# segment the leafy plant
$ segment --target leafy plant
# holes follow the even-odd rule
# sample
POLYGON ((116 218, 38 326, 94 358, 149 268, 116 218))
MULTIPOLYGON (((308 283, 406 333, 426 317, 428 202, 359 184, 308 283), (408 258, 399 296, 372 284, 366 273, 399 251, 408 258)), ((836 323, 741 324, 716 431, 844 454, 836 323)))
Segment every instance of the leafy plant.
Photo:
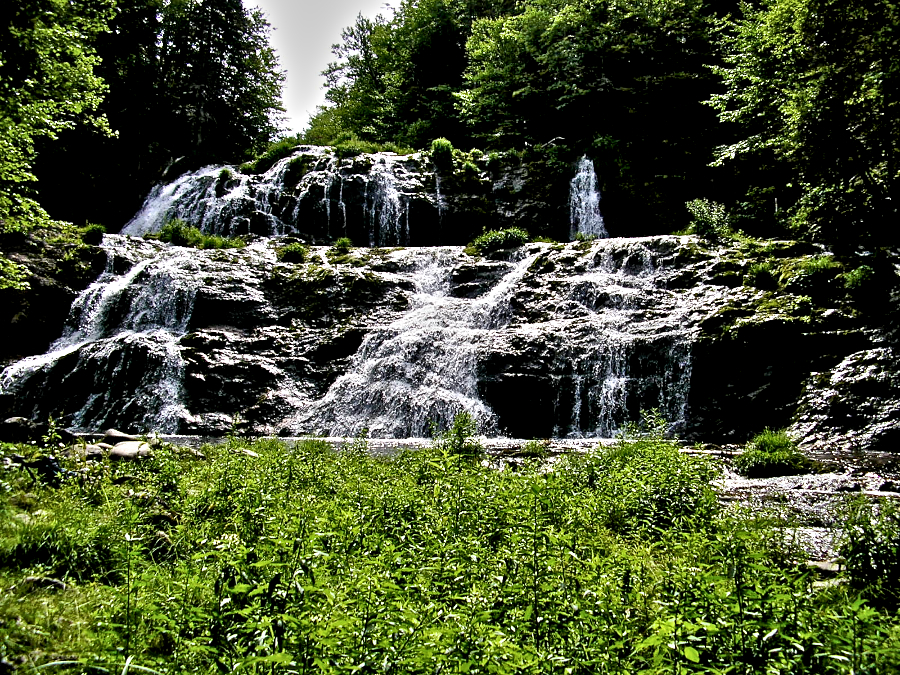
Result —
POLYGON ((29 275, 27 269, 23 266, 10 260, 4 256, 0 254, 0 290, 7 289, 25 291, 29 289, 30 285, 27 279, 29 275))
POLYGON ((432 141, 429 153, 435 165, 441 169, 447 169, 452 167, 453 161, 453 145, 447 138, 437 138, 432 141))
POLYGON ((293 154, 300 142, 298 138, 292 136, 275 141, 269 144, 268 148, 262 154, 251 161, 245 163, 240 166, 240 170, 246 174, 258 174, 266 172, 276 163, 280 160, 293 154))
POLYGON ((227 238, 216 235, 207 235, 195 227, 189 226, 183 221, 179 219, 173 219, 164 225, 158 233, 146 233, 143 238, 152 239, 157 239, 177 246, 190 247, 201 249, 218 249, 241 248, 247 245, 242 238, 227 238))
POLYGON ((463 411, 456 415, 450 427, 440 434, 437 440, 438 447, 453 455, 469 458, 478 457, 484 453, 484 448, 476 438, 477 432, 477 424, 475 419, 470 413, 463 411))
POLYGON ((335 241, 332 247, 334 251, 340 254, 347 254, 351 249, 353 245, 351 239, 347 237, 341 237, 335 241))
POLYGON ((106 232, 106 228, 102 225, 98 224, 90 224, 81 229, 81 238, 83 243, 94 246, 99 245, 102 241, 103 236, 106 232))
POLYGON ((306 262, 309 254, 309 247, 299 242, 293 242, 277 249, 276 254, 277 258, 282 261, 297 264, 306 262))
POLYGON ((705 199, 697 199, 684 203, 691 216, 688 232, 707 239, 716 239, 726 235, 730 231, 728 215, 724 205, 705 199))
POLYGON ((470 254, 475 254, 484 255, 498 250, 517 247, 527 243, 530 239, 528 232, 520 228, 513 227, 502 230, 493 230, 486 232, 479 236, 468 245, 466 249, 470 254))
POLYGON ((852 292, 857 292, 862 291, 871 287, 875 278, 875 271, 870 265, 862 265, 842 275, 844 288, 852 292))
POLYGON ((778 280, 775 275, 775 269, 771 262, 767 262, 754 263, 748 268, 744 278, 744 284, 755 287, 762 290, 775 290, 778 286, 778 280))
POLYGON ((873 601, 895 609, 900 603, 900 509, 891 500, 881 500, 875 503, 861 498, 848 502, 840 524, 842 536, 839 552, 844 561, 852 587, 873 601))
POLYGON ((797 448, 796 444, 784 430, 775 430, 767 429, 751 439, 743 453, 735 458, 734 463, 735 470, 739 473, 748 477, 757 478, 808 473, 813 470, 813 463, 801 452, 797 448))

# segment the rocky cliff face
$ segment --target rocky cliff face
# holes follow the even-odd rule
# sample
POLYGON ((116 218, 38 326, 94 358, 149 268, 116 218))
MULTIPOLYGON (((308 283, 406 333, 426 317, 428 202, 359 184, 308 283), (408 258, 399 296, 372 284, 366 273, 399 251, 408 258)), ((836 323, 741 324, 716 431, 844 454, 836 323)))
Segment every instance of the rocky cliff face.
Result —
POLYGON ((567 244, 531 244, 484 258, 471 257, 458 247, 352 249, 349 254, 314 246, 303 264, 279 262, 275 251, 290 239, 262 237, 243 250, 197 251, 114 234, 105 238, 106 272, 74 302, 63 335, 47 353, 18 362, 3 371, 1 404, 5 413, 44 418, 51 414, 76 427, 211 434, 225 433, 236 422, 251 433, 352 435, 367 427, 374 437, 426 436, 430 424, 446 425, 461 410, 474 414, 485 433, 527 437, 611 435, 644 409, 660 408, 679 435, 706 440, 742 440, 763 427, 791 425, 809 442, 888 448, 900 428, 897 360, 888 312, 894 301, 846 286, 863 261, 876 277, 869 289, 895 286, 894 257, 836 260, 812 248, 788 242, 707 244, 691 236, 613 239, 567 244))
MULTIPOLYGON (((211 166, 186 174, 172 183, 156 187, 141 210, 122 230, 123 234, 139 235, 159 230, 166 221, 178 217, 212 235, 294 235, 309 243, 329 243, 346 236, 357 246, 429 246, 466 243, 486 229, 522 226, 534 234, 546 234, 562 240, 570 237, 571 215, 568 203, 570 182, 561 172, 548 172, 542 164, 529 165, 515 154, 492 158, 480 154, 440 169, 423 153, 405 156, 383 153, 340 158, 329 148, 298 146, 293 154, 274 163, 267 171, 257 174, 242 173, 238 166, 211 166)), ((596 183, 592 164, 584 159, 583 177, 582 218, 591 234, 599 234, 596 183)))

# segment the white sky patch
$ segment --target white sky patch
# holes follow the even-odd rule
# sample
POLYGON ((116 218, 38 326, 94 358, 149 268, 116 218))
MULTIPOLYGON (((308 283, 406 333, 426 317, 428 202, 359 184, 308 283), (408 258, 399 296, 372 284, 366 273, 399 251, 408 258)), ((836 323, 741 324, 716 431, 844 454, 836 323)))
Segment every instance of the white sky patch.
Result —
POLYGON ((334 58, 330 46, 339 42, 342 29, 353 24, 358 14, 373 18, 379 13, 391 17, 391 7, 399 7, 401 0, 243 0, 246 8, 258 7, 262 9, 274 29, 270 42, 278 54, 280 65, 287 75, 284 88, 284 105, 287 111, 287 125, 290 132, 299 132, 305 127, 317 106, 324 103, 324 79, 320 74, 334 58))

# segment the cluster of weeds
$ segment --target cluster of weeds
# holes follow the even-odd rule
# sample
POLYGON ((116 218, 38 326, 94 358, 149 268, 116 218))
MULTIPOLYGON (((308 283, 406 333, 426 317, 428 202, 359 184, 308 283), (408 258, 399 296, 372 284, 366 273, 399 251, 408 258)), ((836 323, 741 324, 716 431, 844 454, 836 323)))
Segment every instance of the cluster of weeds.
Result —
POLYGON ((240 168, 241 172, 247 174, 257 174, 264 173, 280 160, 293 154, 300 142, 297 136, 291 136, 271 143, 264 153, 252 160, 241 165, 240 168))
POLYGON ((81 229, 81 239, 84 244, 95 246, 99 245, 102 241, 103 236, 106 232, 106 228, 102 225, 98 224, 88 224, 81 229))
MULTIPOLYGON (((499 471, 479 461, 471 418, 462 416, 429 448, 383 457, 367 455, 364 435, 339 452, 320 438, 293 443, 232 438, 200 448, 205 460, 173 447, 158 447, 148 461, 127 465, 102 464, 87 472, 74 460, 65 460, 75 476, 56 489, 32 484, 25 474, 6 464, 0 470, 0 586, 7 590, 0 597, 0 657, 27 672, 73 668, 68 672, 247 672, 686 673, 690 672, 893 673, 900 667, 900 622, 891 610, 858 598, 866 586, 840 585, 819 589, 767 523, 719 510, 710 487, 716 472, 706 460, 684 455, 653 419, 612 446, 566 457, 549 467, 539 460, 499 471), (39 582, 52 574, 65 588, 39 582)), ((878 525, 869 541, 896 542, 891 524, 878 525)), ((858 566, 857 579, 884 565, 879 558, 858 566)))
POLYGON ((498 250, 518 247, 530 241, 530 235, 526 230, 515 227, 502 230, 492 230, 485 232, 474 239, 466 248, 466 252, 472 255, 484 255, 498 250))
POLYGON ((814 469, 814 463, 799 450, 794 440, 783 430, 766 429, 748 442, 745 452, 735 458, 734 463, 735 470, 745 476, 755 478, 811 473, 814 469))
POLYGON ((205 234, 196 227, 190 226, 180 219, 173 219, 164 225, 158 233, 145 233, 144 238, 157 240, 178 246, 202 249, 219 249, 242 248, 247 244, 242 238, 229 238, 216 235, 205 234))
POLYGON ((309 254, 309 247, 302 243, 298 242, 294 242, 278 248, 276 254, 278 260, 289 263, 303 263, 307 261, 309 254))

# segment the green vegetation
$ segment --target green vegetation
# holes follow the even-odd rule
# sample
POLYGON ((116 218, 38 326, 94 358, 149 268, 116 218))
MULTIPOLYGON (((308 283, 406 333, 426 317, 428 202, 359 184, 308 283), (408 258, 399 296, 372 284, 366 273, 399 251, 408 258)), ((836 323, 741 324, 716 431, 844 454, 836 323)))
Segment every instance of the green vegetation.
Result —
POLYGON ((101 244, 103 236, 106 232, 106 228, 102 225, 96 224, 89 224, 82 228, 81 229, 81 239, 86 244, 95 246, 101 244))
POLYGON ((217 249, 242 248, 247 245, 242 238, 228 238, 217 235, 207 235, 195 227, 189 226, 180 219, 173 219, 164 225, 158 233, 146 233, 144 238, 157 240, 179 246, 203 249, 217 249))
POLYGON ((841 523, 843 534, 840 550, 852 587, 877 606, 884 606, 896 611, 900 605, 900 511, 895 503, 889 500, 882 501, 874 506, 860 499, 852 501, 848 504, 841 523))
POLYGON ((471 255, 486 255, 489 253, 503 249, 518 247, 530 241, 530 236, 528 232, 520 228, 515 227, 502 230, 491 230, 480 235, 467 246, 466 251, 471 255))
POLYGON ((288 137, 274 142, 269 145, 266 151, 251 161, 241 165, 240 169, 243 173, 250 174, 257 174, 264 173, 280 160, 291 155, 299 144, 299 140, 295 137, 288 137))
POLYGON ((430 155, 432 160, 437 167, 444 169, 452 168, 453 158, 453 145, 447 138, 438 138, 431 142, 430 155))
POLYGON ((22 266, 0 255, 0 290, 7 289, 22 291, 26 291, 31 287, 27 280, 28 276, 28 271, 22 266))
POLYGON ((714 240, 723 237, 728 234, 730 230, 728 220, 728 216, 724 205, 713 202, 706 199, 697 199, 684 204, 691 216, 688 232, 705 238, 714 240))
POLYGON ((347 237, 341 237, 336 240, 332 247, 334 251, 340 254, 345 254, 349 252, 353 246, 351 239, 347 237))
MULTIPOLYGON (((50 133, 40 136, 24 156, 31 163, 27 170, 38 178, 36 198, 53 217, 78 223, 99 222, 117 228, 139 208, 143 198, 154 184, 207 164, 242 162, 265 150, 279 134, 283 75, 268 41, 270 28, 261 11, 232 0, 72 0, 22 0, 0 29, 0 106, 31 106, 16 110, 4 108, 0 119, 33 122, 50 133)), ((0 155, 10 157, 4 146, 0 155)))
POLYGON ((277 249, 276 256, 280 261, 292 263, 303 263, 307 261, 309 254, 309 247, 299 242, 293 242, 277 249))
MULTIPOLYGON (((856 506, 846 549, 849 583, 818 587, 772 521, 720 509, 709 481, 717 475, 711 460, 684 455, 652 425, 608 448, 566 456, 548 468, 538 458, 504 471, 473 460, 470 421, 460 418, 431 448, 383 458, 367 455, 365 434, 339 452, 317 438, 287 445, 275 440, 245 441, 230 437, 223 445, 201 447, 205 460, 171 446, 158 446, 149 460, 129 465, 63 460, 64 468, 80 472, 56 489, 37 483, 13 461, 0 466, 0 654, 23 671, 75 668, 113 672, 345 672, 365 666, 368 672, 570 673, 683 673, 760 672, 887 675, 900 668, 900 624, 886 601, 896 586, 897 530, 894 510, 856 506)), ((2 453, 35 454, 34 447, 5 445, 2 453)))
POLYGON ((810 473, 814 467, 813 462, 797 449, 796 444, 787 434, 784 430, 774 430, 766 429, 751 440, 743 453, 735 458, 734 463, 735 470, 742 475, 754 478, 810 473))

